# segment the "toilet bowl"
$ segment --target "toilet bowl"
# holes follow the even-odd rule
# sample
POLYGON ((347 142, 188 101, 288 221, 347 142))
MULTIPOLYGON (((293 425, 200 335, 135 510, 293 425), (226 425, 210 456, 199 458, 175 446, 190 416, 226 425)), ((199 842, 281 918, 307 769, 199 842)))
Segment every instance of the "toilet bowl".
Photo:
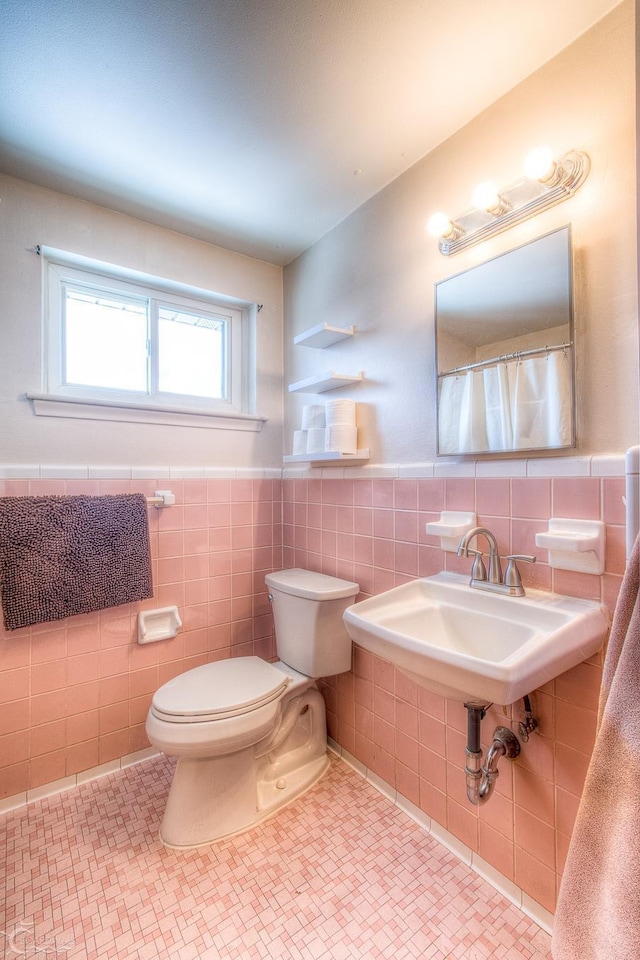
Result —
POLYGON ((160 838, 166 846, 180 848, 199 846, 245 829, 281 808, 314 784, 327 768, 325 706, 314 679, 348 671, 351 665, 351 642, 343 625, 342 614, 360 588, 355 583, 297 568, 270 574, 265 578, 274 614, 278 662, 271 664, 255 656, 222 660, 200 666, 173 678, 155 692, 145 726, 151 744, 178 760, 160 828, 160 838))

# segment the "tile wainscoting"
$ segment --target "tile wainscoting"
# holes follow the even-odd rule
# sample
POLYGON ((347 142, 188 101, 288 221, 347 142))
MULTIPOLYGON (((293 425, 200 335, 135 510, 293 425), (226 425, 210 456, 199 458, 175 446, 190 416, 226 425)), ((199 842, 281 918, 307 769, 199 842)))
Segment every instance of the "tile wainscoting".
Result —
MULTIPOLYGON (((153 691, 169 678, 196 665, 223 657, 254 654, 273 660, 276 649, 263 575, 274 569, 298 565, 358 581, 363 595, 378 593, 409 579, 448 569, 467 573, 468 562, 442 550, 423 528, 444 509, 473 510, 497 535, 501 552, 539 553, 539 563, 523 570, 525 585, 600 600, 613 610, 625 565, 624 457, 598 457, 532 461, 436 464, 299 471, 245 470, 192 468, 0 467, 0 495, 145 492, 171 487, 176 495, 176 507, 149 511, 155 592, 153 600, 14 632, 0 631, 0 798, 25 799, 50 784, 113 763, 148 747, 143 724, 153 691), (607 536, 606 569, 602 577, 552 570, 533 540, 552 515, 605 520, 607 536), (175 639, 145 646, 136 644, 137 610, 176 603, 185 626, 175 639)), ((466 719, 463 706, 420 690, 386 663, 355 647, 353 672, 323 682, 330 738, 345 752, 491 868, 548 911, 552 911, 594 737, 601 664, 600 654, 545 686, 532 696, 541 731, 524 745, 520 760, 502 770, 493 799, 479 810, 466 803, 463 771, 466 719)), ((519 719, 521 704, 493 709, 483 723, 484 743, 496 724, 519 719)))
MULTIPOLYGON (((388 664, 355 646, 353 672, 325 680, 321 685, 327 705, 329 735, 346 751, 548 911, 552 911, 594 739, 602 657, 600 653, 531 694, 540 732, 524 744, 518 762, 502 764, 495 794, 485 807, 473 808, 466 799, 465 776, 466 713, 462 703, 438 697, 418 687, 388 664)), ((425 523, 438 518, 441 509, 476 511, 479 523, 496 533, 501 553, 538 554, 536 565, 523 565, 524 585, 600 601, 613 611, 625 566, 624 476, 593 476, 589 473, 577 476, 457 477, 288 478, 283 483, 283 561, 286 566, 301 566, 357 581, 364 595, 374 595, 415 577, 428 576, 443 569, 469 573, 469 561, 441 550, 437 539, 425 534, 425 523), (550 516, 604 520, 607 540, 605 573, 601 576, 554 570, 546 562, 546 552, 535 547, 535 533, 545 530, 550 516)), ((496 725, 519 721, 523 703, 505 708, 493 706, 483 722, 483 749, 496 725)))
POLYGON ((10 632, 0 628, 0 800, 109 762, 148 747, 144 724, 152 694, 161 684, 183 671, 215 659, 254 654, 270 660, 275 657, 273 623, 264 583, 264 574, 282 567, 281 524, 281 480, 260 476, 169 479, 158 470, 152 479, 119 477, 75 479, 45 477, 0 479, 0 495, 87 494, 91 495, 138 492, 151 496, 156 489, 170 486, 176 496, 176 506, 159 510, 152 506, 148 510, 155 595, 152 599, 10 632), (146 645, 137 644, 137 611, 176 604, 184 624, 176 638, 146 645))

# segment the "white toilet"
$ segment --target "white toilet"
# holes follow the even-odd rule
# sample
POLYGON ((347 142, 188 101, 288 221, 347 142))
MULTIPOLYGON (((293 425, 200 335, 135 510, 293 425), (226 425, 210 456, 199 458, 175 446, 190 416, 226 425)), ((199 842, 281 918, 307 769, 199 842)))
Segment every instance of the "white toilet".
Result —
POLYGON ((309 788, 327 770, 325 706, 314 680, 351 670, 351 643, 341 616, 360 589, 355 583, 298 568, 266 575, 265 579, 273 606, 277 651, 281 661, 272 664, 253 656, 217 661, 188 671, 164 684, 154 695, 145 725, 150 742, 168 755, 179 757, 160 829, 160 837, 165 846, 181 848, 195 847, 243 830, 267 816, 309 788))

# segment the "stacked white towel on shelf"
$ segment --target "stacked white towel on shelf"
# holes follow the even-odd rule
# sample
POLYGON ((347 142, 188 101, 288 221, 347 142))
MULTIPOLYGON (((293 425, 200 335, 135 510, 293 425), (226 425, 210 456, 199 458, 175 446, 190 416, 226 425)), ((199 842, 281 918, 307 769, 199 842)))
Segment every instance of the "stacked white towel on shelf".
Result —
POLYGON ((326 421, 325 438, 325 450, 338 452, 344 454, 357 454, 356 401, 346 399, 328 400, 325 406, 326 421))

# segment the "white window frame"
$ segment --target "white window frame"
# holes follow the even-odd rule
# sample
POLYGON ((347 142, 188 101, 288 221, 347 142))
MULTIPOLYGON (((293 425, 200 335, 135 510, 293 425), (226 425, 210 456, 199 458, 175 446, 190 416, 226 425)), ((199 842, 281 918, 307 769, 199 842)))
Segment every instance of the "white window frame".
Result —
POLYGON ((255 415, 255 325, 257 305, 187 285, 45 247, 37 249, 43 257, 43 328, 42 393, 28 393, 37 415, 142 422, 158 422, 233 429, 260 430, 266 418, 255 415), (151 303, 151 352, 156 353, 157 343, 153 331, 156 326, 158 309, 166 307, 223 319, 226 324, 227 349, 225 378, 228 396, 220 400, 158 391, 147 393, 64 383, 63 306, 65 284, 142 298, 151 303))

